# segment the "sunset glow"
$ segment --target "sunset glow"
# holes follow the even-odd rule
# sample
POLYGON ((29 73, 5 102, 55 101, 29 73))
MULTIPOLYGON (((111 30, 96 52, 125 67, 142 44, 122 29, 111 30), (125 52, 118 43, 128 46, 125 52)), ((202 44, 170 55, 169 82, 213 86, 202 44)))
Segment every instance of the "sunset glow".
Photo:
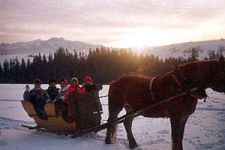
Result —
POLYGON ((116 47, 139 47, 163 45, 182 42, 218 39, 225 37, 225 5, 224 0, 181 0, 142 0, 138 1, 134 0, 126 0, 122 1, 118 0, 79 0, 75 1, 69 0, 62 1, 58 0, 53 1, 49 0, 44 1, 28 0, 0 0, 0 43, 5 42, 10 42, 27 41, 39 39, 47 40, 51 37, 62 37, 69 40, 75 40, 99 44, 116 47))

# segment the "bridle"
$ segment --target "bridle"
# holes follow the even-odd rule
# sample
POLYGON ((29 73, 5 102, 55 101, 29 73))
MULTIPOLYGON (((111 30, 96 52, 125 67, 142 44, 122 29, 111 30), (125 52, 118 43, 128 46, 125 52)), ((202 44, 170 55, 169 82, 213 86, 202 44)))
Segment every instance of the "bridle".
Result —
MULTIPOLYGON (((186 86, 186 85, 189 81, 185 74, 182 71, 180 67, 181 66, 177 66, 176 68, 177 69, 172 72, 171 73, 171 77, 176 84, 178 88, 178 91, 181 92, 187 91, 187 94, 196 99, 200 99, 204 98, 204 102, 206 101, 207 95, 206 96, 198 93, 198 92, 200 89, 196 87, 191 89, 189 89, 191 88, 186 86), (177 78, 178 74, 181 78, 181 80, 177 78), (195 89, 197 90, 192 90, 195 89)), ((153 90, 155 82, 158 78, 162 76, 163 75, 159 75, 155 77, 154 77, 150 80, 149 89, 151 97, 153 100, 157 100, 157 96, 156 98, 154 91, 153 90)), ((179 94, 178 92, 177 94, 179 94)))

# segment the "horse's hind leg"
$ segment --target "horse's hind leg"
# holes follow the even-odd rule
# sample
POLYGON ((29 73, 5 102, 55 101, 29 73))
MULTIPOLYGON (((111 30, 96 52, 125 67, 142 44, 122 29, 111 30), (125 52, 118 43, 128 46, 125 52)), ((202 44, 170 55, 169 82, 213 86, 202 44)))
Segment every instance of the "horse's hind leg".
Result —
POLYGON ((189 115, 181 115, 179 116, 172 116, 170 119, 171 123, 172 135, 171 134, 172 138, 172 150, 183 150, 182 142, 183 138, 184 131, 186 122, 188 119, 189 115))
MULTIPOLYGON (((116 136, 115 132, 116 128, 116 125, 114 124, 109 124, 107 128, 107 131, 105 141, 106 144, 113 144, 115 142, 116 136)), ((119 113, 122 109, 124 107, 120 106, 111 104, 109 104, 109 115, 108 122, 116 120, 119 117, 117 117, 119 113)))
MULTIPOLYGON (((124 122, 124 124, 127 134, 128 141, 129 143, 129 147, 132 149, 138 146, 132 132, 132 124, 134 117, 127 117, 124 122)), ((132 109, 128 107, 127 107, 125 107, 125 108, 128 114, 132 109)))

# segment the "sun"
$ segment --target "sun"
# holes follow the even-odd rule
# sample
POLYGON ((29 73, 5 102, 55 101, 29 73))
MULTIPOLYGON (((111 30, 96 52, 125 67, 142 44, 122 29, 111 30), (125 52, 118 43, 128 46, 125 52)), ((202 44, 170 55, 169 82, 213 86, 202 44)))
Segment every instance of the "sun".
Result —
POLYGON ((118 43, 119 47, 130 47, 139 48, 144 47, 148 45, 149 45, 150 37, 150 36, 149 32, 143 29, 133 29, 129 31, 124 35, 123 36, 122 40, 118 43))
POLYGON ((190 36, 190 33, 187 31, 180 32, 179 30, 161 30, 153 29, 146 27, 148 28, 140 28, 130 29, 122 36, 122 40, 121 40, 117 43, 117 47, 121 47, 126 48, 128 47, 135 48, 136 51, 139 51, 143 49, 141 48, 148 47, 152 47, 156 46, 172 44, 172 43, 185 41, 186 38, 190 36))
POLYGON ((146 47, 161 45, 165 44, 171 41, 172 37, 170 36, 171 34, 167 32, 163 31, 163 32, 161 31, 153 30, 149 28, 134 28, 136 29, 132 29, 125 34, 123 36, 122 40, 118 42, 118 47, 130 47, 140 49, 146 47))

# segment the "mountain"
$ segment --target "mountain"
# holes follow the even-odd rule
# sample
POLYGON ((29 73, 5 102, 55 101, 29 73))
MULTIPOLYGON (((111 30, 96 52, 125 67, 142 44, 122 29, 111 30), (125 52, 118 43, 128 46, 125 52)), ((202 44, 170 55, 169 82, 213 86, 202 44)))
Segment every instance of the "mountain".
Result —
POLYGON ((81 51, 87 52, 90 48, 93 49, 98 48, 96 47, 101 47, 101 45, 97 45, 83 42, 78 41, 74 41, 66 40, 62 38, 54 38, 56 37, 45 40, 40 40, 40 39, 28 42, 19 42, 10 44, 6 43, 4 43, 0 44, 0 55, 6 55, 29 54, 33 54, 42 53, 47 54, 55 52, 55 50, 59 48, 60 47, 67 48, 70 52, 74 52, 74 50, 75 48, 78 52, 81 51))
MULTIPOLYGON (((34 55, 40 53, 48 55, 50 53, 54 53, 56 49, 60 47, 67 48, 70 52, 74 52, 74 48, 75 49, 79 52, 81 51, 87 53, 90 48, 93 49, 98 48, 96 47, 100 47, 103 45, 99 45, 82 42, 78 41, 74 41, 66 40, 62 38, 51 38, 47 40, 40 40, 40 39, 28 42, 19 42, 10 44, 6 43, 4 43, 0 44, 0 63, 2 64, 5 59, 9 60, 10 59, 14 58, 18 58, 20 61, 23 57, 26 61, 29 57, 29 55, 34 55)), ((192 48, 194 48, 198 51, 199 57, 199 59, 204 59, 202 58, 207 57, 209 52, 214 50, 216 54, 220 49, 224 55, 225 53, 225 39, 221 39, 219 40, 200 41, 196 42, 190 42, 174 44, 162 46, 150 47, 143 48, 141 51, 141 54, 151 54, 157 56, 162 59, 170 57, 180 57, 187 58, 191 56, 192 48)), ((137 52, 138 51, 134 49, 134 51, 136 51, 137 52)))
POLYGON ((160 58, 177 57, 182 57, 186 58, 190 56, 191 56, 192 48, 194 48, 198 51, 199 57, 199 59, 204 59, 202 58, 207 57, 209 52, 211 51, 215 51, 217 53, 220 49, 224 55, 225 53, 225 39, 221 39, 219 40, 202 41, 194 42, 190 42, 174 44, 162 46, 152 47, 148 47, 143 49, 143 53, 146 54, 151 54, 159 57, 160 58))
POLYGON ((68 51, 73 53, 76 48, 77 53, 81 51, 85 53, 88 53, 89 49, 95 49, 102 46, 103 45, 99 45, 82 42, 78 41, 74 41, 66 40, 62 38, 56 38, 54 37, 47 40, 42 40, 40 39, 28 42, 19 42, 10 44, 8 43, 4 43, 0 44, 0 64, 1 64, 6 60, 13 59, 17 58, 20 62, 21 61, 23 57, 26 61, 29 57, 30 60, 32 60, 32 55, 36 55, 39 53, 48 55, 51 53, 53 54, 56 50, 57 49, 61 47, 69 49, 68 50, 68 51))

